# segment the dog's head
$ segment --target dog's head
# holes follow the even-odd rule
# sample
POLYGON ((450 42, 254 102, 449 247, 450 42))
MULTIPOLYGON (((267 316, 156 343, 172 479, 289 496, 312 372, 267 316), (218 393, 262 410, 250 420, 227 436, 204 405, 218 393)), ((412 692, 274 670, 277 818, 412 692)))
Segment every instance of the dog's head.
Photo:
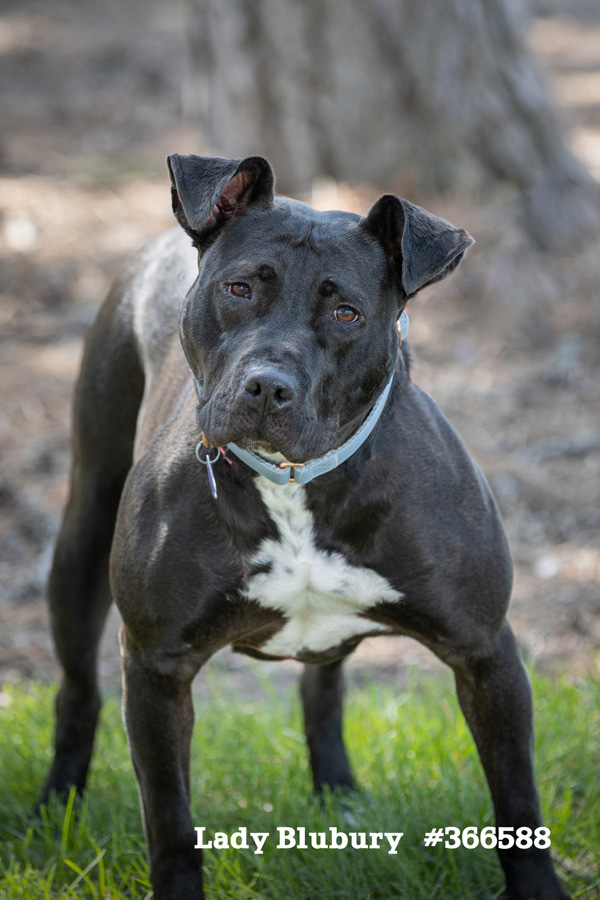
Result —
POLYGON ((298 463, 317 457, 342 443, 358 427, 393 372, 398 350, 396 323, 409 297, 454 269, 473 240, 466 232, 404 200, 391 195, 382 196, 365 218, 346 212, 318 212, 299 202, 274 196, 274 176, 267 161, 259 157, 236 160, 173 155, 169 159, 174 214, 199 251, 199 273, 183 304, 180 327, 184 351, 201 388, 197 420, 211 445, 221 446, 233 441, 242 448, 280 454, 298 463))

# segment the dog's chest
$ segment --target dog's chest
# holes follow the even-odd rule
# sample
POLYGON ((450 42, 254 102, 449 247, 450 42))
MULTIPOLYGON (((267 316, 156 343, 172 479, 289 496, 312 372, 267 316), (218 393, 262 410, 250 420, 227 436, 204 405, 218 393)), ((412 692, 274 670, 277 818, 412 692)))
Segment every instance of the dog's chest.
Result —
POLYGON ((287 620, 281 630, 259 649, 266 654, 295 656, 303 651, 318 652, 325 651, 349 639, 368 633, 390 631, 365 617, 369 610, 382 602, 396 602, 402 597, 384 578, 369 568, 352 566, 341 553, 323 551, 315 545, 313 518, 304 501, 304 488, 296 484, 276 485, 261 477, 257 481, 258 488, 279 533, 278 539, 265 539, 250 562, 263 570, 248 579, 245 596, 265 607, 280 611, 287 620))

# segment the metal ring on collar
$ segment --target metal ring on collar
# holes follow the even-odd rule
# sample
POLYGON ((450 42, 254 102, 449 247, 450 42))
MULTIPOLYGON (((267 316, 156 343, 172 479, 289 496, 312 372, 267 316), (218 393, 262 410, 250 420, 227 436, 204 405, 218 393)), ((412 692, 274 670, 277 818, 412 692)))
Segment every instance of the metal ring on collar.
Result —
POLYGON ((195 451, 196 456, 199 462, 205 465, 213 465, 218 459, 220 455, 220 448, 214 448, 216 451, 216 455, 214 459, 210 459, 210 449, 204 446, 203 442, 201 440, 197 445, 195 451), (202 458, 199 452, 201 448, 206 452, 205 458, 202 458))

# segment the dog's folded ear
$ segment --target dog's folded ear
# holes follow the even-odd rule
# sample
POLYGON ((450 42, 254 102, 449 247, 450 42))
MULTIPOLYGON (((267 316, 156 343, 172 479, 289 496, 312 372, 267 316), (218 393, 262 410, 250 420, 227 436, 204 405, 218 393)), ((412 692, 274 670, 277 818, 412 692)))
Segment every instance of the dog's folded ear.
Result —
POLYGON ((409 298, 427 285, 440 280, 456 268, 465 252, 475 242, 467 232, 407 201, 392 195, 384 195, 374 204, 362 225, 378 239, 385 251, 405 298, 409 298))
POLYGON ((168 157, 167 162, 171 179, 173 212, 179 223, 192 238, 195 246, 203 249, 221 227, 241 216, 250 205, 259 201, 270 202, 274 196, 274 176, 270 164, 261 157, 251 157, 241 160, 232 160, 191 155, 185 156, 175 154, 168 157))

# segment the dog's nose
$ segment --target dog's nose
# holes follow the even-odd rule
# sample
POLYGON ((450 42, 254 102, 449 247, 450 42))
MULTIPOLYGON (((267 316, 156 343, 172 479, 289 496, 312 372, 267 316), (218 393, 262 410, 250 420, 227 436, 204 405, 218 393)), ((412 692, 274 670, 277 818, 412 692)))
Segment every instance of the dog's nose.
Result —
POLYGON ((243 384, 244 397, 247 403, 254 409, 264 409, 265 413, 281 412, 291 406, 297 393, 297 381, 294 376, 283 372, 275 368, 268 368, 251 371, 246 377, 243 384))

